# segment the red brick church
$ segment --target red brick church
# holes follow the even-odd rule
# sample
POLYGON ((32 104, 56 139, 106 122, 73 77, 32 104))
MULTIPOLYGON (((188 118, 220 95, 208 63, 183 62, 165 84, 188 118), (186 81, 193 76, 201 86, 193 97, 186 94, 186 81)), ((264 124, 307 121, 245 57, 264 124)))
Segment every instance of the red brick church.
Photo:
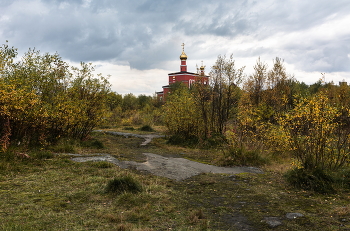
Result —
POLYGON ((186 65, 187 56, 184 51, 184 45, 186 44, 182 44, 182 53, 180 56, 181 63, 180 68, 180 72, 170 73, 168 74, 169 84, 165 86, 162 87, 164 91, 158 92, 156 92, 158 99, 162 101, 165 101, 167 96, 170 92, 170 85, 175 83, 177 82, 181 82, 190 88, 192 84, 196 82, 200 82, 204 84, 208 84, 209 82, 209 76, 206 76, 204 72, 205 67, 202 65, 198 70, 197 68, 197 73, 188 72, 187 69, 187 63, 186 65))

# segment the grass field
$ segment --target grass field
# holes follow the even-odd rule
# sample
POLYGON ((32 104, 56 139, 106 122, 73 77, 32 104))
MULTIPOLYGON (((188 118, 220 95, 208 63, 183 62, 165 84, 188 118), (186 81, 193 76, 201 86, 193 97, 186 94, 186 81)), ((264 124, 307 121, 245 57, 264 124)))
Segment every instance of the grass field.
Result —
MULTIPOLYGON (((348 190, 338 190, 337 194, 323 195, 291 188, 284 180, 282 175, 286 165, 274 163, 264 168, 265 174, 241 174, 233 176, 217 174, 203 174, 178 182, 129 169, 125 170, 106 162, 93 162, 77 163, 70 160, 71 156, 63 154, 53 154, 43 150, 27 154, 32 158, 25 159, 8 154, 0 154, 0 230, 271 230, 264 220, 265 217, 278 217, 283 224, 273 230, 350 230, 350 195, 348 190), (141 192, 126 191, 113 193, 107 192, 106 188, 109 182, 127 176, 141 185, 141 192), (286 213, 297 212, 305 216, 295 219, 286 219, 286 213)), ((96 153, 107 153, 124 160, 144 161, 143 151, 164 155, 185 157, 208 163, 215 163, 220 152, 216 150, 201 150, 167 145, 165 139, 156 139, 150 146, 140 147, 141 139, 95 133, 90 142, 104 145, 80 145, 66 141, 51 149, 56 151, 67 150, 71 153, 87 154, 96 153)))

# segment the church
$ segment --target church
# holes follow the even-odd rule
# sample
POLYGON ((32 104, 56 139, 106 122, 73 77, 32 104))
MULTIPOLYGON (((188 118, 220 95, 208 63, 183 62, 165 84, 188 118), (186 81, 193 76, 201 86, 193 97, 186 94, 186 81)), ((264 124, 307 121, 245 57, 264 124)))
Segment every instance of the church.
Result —
POLYGON ((181 82, 182 83, 189 88, 190 88, 192 84, 196 82, 200 82, 203 84, 209 84, 209 76, 206 76, 204 70, 203 62, 201 66, 198 70, 197 68, 197 73, 188 72, 187 69, 187 63, 186 65, 187 56, 185 52, 184 51, 184 46, 185 44, 183 42, 182 47, 182 52, 180 56, 181 63, 180 66, 180 70, 179 72, 169 73, 168 76, 168 85, 162 87, 164 91, 158 92, 156 92, 157 96, 157 98, 161 101, 165 102, 167 96, 170 92, 170 88, 171 84, 173 84, 177 82, 181 82))

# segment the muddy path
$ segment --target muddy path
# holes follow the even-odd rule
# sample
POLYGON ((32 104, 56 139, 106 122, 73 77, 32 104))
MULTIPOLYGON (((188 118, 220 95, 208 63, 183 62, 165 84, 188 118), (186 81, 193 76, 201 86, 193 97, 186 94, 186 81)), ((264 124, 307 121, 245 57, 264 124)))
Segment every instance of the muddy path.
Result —
MULTIPOLYGON (((117 165, 122 168, 132 168, 141 171, 150 173, 159 176, 179 181, 184 180, 202 173, 219 173, 226 174, 253 173, 263 173, 260 169, 252 167, 220 167, 201 163, 182 158, 165 157, 161 155, 150 153, 143 153, 146 157, 146 161, 142 163, 131 161, 121 161, 114 157, 108 154, 97 154, 89 156, 77 156, 72 158, 72 160, 77 162, 98 161, 106 161, 117 165)), ((145 140, 139 145, 144 146, 150 143, 153 138, 158 138, 163 136, 155 134, 143 135, 128 133, 104 131, 97 131, 108 133, 114 135, 129 137, 133 136, 134 137, 142 138, 145 140)))

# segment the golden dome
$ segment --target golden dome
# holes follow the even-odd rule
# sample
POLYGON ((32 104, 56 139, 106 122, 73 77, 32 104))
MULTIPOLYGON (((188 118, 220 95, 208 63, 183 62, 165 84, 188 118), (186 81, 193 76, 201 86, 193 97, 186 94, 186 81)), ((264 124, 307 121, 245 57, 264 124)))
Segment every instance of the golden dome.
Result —
POLYGON ((201 60, 202 64, 200 68, 201 71, 204 71, 205 67, 203 64, 203 60, 202 62, 201 60))
POLYGON ((180 59, 183 60, 187 60, 187 56, 183 50, 181 56, 180 54, 180 59))

